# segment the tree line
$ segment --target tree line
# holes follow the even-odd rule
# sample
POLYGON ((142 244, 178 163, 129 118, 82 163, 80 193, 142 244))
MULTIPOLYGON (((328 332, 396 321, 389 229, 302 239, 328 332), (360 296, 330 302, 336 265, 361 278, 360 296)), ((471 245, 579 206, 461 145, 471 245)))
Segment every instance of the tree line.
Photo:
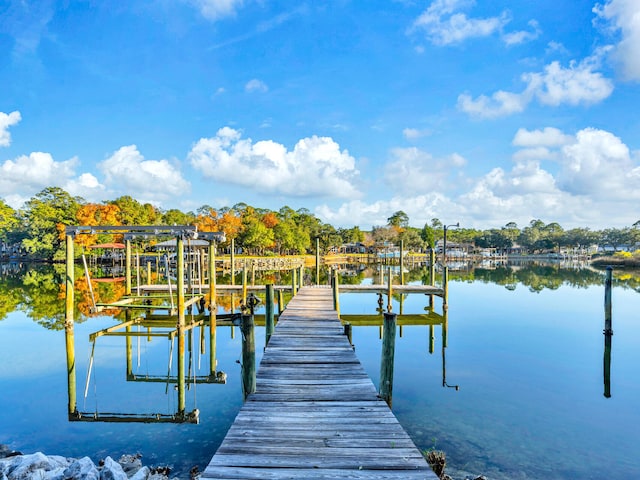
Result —
MULTIPOLYGON (((443 238, 445 227, 436 217, 421 228, 409 226, 409 216, 403 211, 396 212, 387 219, 387 224, 374 227, 366 232, 355 226, 351 228, 336 228, 322 221, 305 208, 294 210, 286 205, 276 211, 238 203, 231 207, 215 208, 205 204, 193 212, 184 212, 178 209, 163 210, 149 203, 142 203, 130 196, 121 196, 113 200, 97 203, 88 202, 81 197, 75 197, 59 187, 48 187, 35 195, 25 203, 23 208, 15 210, 0 198, 0 242, 18 247, 30 258, 49 261, 58 261, 64 259, 64 227, 68 225, 98 226, 103 225, 196 225, 200 231, 220 231, 225 233, 227 240, 223 248, 233 239, 237 248, 248 254, 304 254, 315 250, 315 242, 318 238, 323 253, 346 243, 360 243, 367 248, 382 245, 397 244, 402 240, 407 250, 421 251, 433 247, 443 238)), ((628 227, 593 230, 586 228, 563 229, 558 223, 545 223, 537 218, 521 229, 512 221, 502 227, 485 230, 447 227, 447 241, 469 244, 479 248, 491 248, 505 250, 517 245, 532 253, 563 248, 585 248, 594 245, 610 245, 614 250, 624 245, 631 246, 640 242, 640 221, 628 227)), ((81 235, 75 239, 82 248, 98 243, 120 241, 115 235, 81 235)))

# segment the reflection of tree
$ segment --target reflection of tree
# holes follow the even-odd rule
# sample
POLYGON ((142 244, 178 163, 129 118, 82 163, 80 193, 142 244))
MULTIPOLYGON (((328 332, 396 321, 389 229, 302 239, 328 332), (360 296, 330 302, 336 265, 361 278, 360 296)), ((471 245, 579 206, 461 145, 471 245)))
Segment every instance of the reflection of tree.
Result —
POLYGON ((0 275, 0 320, 4 320, 8 314, 18 309, 18 307, 22 302, 24 295, 21 278, 15 274, 0 275))

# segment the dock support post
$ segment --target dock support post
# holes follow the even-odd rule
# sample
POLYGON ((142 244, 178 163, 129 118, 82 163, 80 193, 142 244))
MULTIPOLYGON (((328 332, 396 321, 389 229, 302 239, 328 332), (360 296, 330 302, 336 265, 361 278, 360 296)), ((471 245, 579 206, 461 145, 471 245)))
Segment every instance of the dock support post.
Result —
POLYGON ((242 275, 242 301, 244 305, 246 305, 247 299, 247 274, 246 263, 243 268, 242 275))
POLYGON ((604 301, 605 315, 605 322, 604 333, 612 335, 613 334, 612 325, 612 298, 611 294, 612 288, 612 267, 608 266, 606 270, 605 287, 605 297, 604 301))
POLYGON ((278 302, 278 314, 281 315, 284 310, 284 293, 282 289, 277 290, 278 302))
POLYGON ((445 309, 448 308, 448 267, 444 265, 443 270, 443 306, 445 309))
POLYGON ((388 296, 387 311, 390 312, 392 311, 392 297, 393 293, 392 280, 392 270, 390 266, 388 269, 388 286, 387 290, 388 296))
POLYGON ((338 271, 334 269, 333 276, 333 301, 334 309, 337 313, 339 317, 340 314, 339 291, 339 280, 338 271))
POLYGON ((74 290, 74 238, 70 235, 66 235, 66 264, 65 287, 65 338, 67 369, 68 391, 68 412, 69 416, 77 414, 76 387, 75 353, 74 332, 74 309, 75 305, 74 290))
POLYGON ((266 284, 265 287, 265 347, 267 346, 271 336, 274 330, 274 284, 266 284))
POLYGON ((217 329, 217 322, 216 318, 217 314, 216 293, 216 275, 215 264, 216 246, 214 242, 210 240, 208 249, 209 291, 209 353, 210 375, 214 376, 217 369, 216 351, 217 329))
POLYGON ((230 273, 231 279, 230 283, 231 285, 235 285, 235 240, 233 237, 231 240, 230 262, 230 273))
POLYGON ((242 342, 242 379, 243 391, 245 399, 250 394, 256 392, 256 379, 255 356, 255 338, 254 319, 253 315, 242 315, 241 320, 242 342))
POLYGON ((291 271, 291 278, 292 292, 292 296, 295 296, 297 292, 297 272, 296 268, 292 268, 291 271))
POLYGON ((344 333, 347 337, 350 344, 353 345, 352 340, 352 326, 350 323, 346 323, 343 327, 344 327, 344 333))
POLYGON ((177 300, 178 322, 177 328, 178 346, 178 369, 177 373, 178 395, 178 415, 184 415, 186 407, 185 388, 185 308, 184 275, 185 271, 184 266, 184 239, 179 235, 176 240, 177 244, 176 252, 177 268, 177 300))
POLYGON ((146 265, 147 277, 147 283, 148 285, 152 285, 152 275, 151 262, 149 261, 148 260, 146 265))
POLYGON ((132 264, 131 240, 126 238, 125 243, 125 283, 126 281, 125 290, 125 295, 130 296, 132 292, 132 278, 131 280, 132 273, 131 262, 132 264))
POLYGON ((400 285, 404 285, 404 241, 400 239, 400 257, 399 261, 400 275, 400 285))
POLYGON ((380 374, 380 397, 387 402, 390 408, 392 405, 393 378, 394 364, 396 325, 396 319, 397 315, 395 313, 385 312, 383 323, 383 339, 380 374))
POLYGON ((320 285, 320 260, 319 241, 319 237, 316 237, 316 247, 315 268, 315 283, 316 285, 320 285))
POLYGON ((303 287, 304 285, 304 265, 301 265, 299 268, 298 281, 299 289, 303 287))

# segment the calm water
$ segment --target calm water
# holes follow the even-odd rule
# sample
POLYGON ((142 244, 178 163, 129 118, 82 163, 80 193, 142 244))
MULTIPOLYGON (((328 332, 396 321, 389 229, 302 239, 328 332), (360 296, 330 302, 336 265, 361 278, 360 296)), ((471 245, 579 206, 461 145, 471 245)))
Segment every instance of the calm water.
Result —
MULTIPOLYGON (((603 396, 603 276, 597 272, 535 267, 518 270, 482 270, 453 276, 450 286, 447 345, 443 355, 441 325, 434 326, 433 354, 429 352, 429 326, 405 326, 396 338, 393 411, 419 447, 446 450, 451 473, 482 473, 493 479, 640 479, 640 381, 637 370, 640 365, 640 288, 637 276, 617 274, 613 295, 613 330, 611 368, 611 399, 603 396), (443 372, 447 385, 460 389, 443 387, 443 372)), ((217 338, 218 369, 228 373, 227 385, 195 384, 187 393, 187 410, 200 409, 200 425, 68 422, 65 338, 62 323, 63 299, 58 295, 57 276, 49 271, 5 273, 0 278, 0 442, 22 451, 98 458, 140 452, 146 464, 169 464, 185 479, 191 466, 205 467, 228 429, 243 401, 240 378, 241 336, 238 327, 219 327, 217 338)), ((89 334, 117 323, 111 317, 81 318, 75 328, 78 409, 85 412, 174 413, 177 407, 177 393, 171 384, 126 381, 126 346, 124 337, 100 337, 96 343, 93 368, 85 398, 85 384, 91 349, 89 334)), ((167 375, 170 356, 174 375, 176 354, 167 338, 133 340, 132 366, 135 374, 167 375)), ((355 350, 374 383, 378 383, 381 345, 378 326, 353 328, 355 350)), ((377 296, 351 294, 341 296, 341 313, 374 314, 377 296)), ((424 295, 410 295, 403 300, 403 313, 423 313, 427 302, 424 295)), ((209 372, 208 355, 194 355, 189 364, 199 376, 209 372)), ((263 328, 256 328, 257 363, 264 343, 263 328)), ((442 312, 436 299, 436 312, 442 312)), ((395 298, 394 311, 400 310, 395 298)))

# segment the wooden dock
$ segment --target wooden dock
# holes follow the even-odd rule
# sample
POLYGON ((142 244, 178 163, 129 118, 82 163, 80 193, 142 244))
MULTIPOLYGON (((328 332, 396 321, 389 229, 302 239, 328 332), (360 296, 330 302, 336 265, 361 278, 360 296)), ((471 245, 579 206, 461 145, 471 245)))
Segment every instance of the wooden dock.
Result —
POLYGON ((263 356, 257 375, 255 393, 250 394, 216 453, 201 478, 228 479, 437 479, 424 458, 383 400, 379 398, 372 382, 365 372, 347 338, 333 305, 331 289, 326 287, 303 287, 289 303, 280 318, 263 356))

